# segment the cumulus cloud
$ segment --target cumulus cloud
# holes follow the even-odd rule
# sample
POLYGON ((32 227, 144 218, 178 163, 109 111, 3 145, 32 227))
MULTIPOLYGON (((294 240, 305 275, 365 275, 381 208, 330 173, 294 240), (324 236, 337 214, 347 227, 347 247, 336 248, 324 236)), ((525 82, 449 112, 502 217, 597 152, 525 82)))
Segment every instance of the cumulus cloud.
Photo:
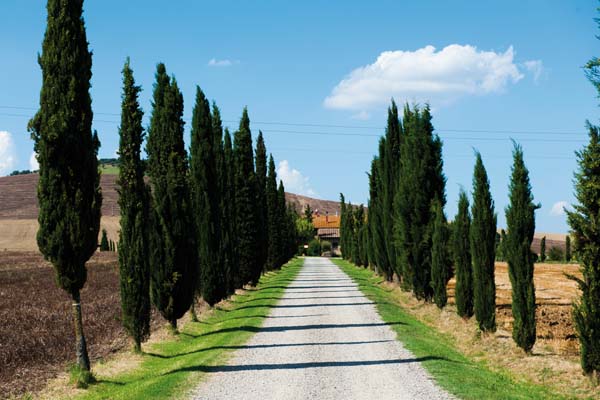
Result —
POLYGON ((357 120, 365 121, 369 119, 370 119, 371 115, 367 111, 363 110, 359 112, 351 116, 353 117, 350 118, 357 120))
POLYGON ((571 209, 571 208, 567 201, 559 201, 555 203, 554 204, 550 211, 550 215, 553 216, 560 216, 565 215, 565 208, 569 210, 571 209))
POLYGON ((401 102, 408 101, 428 102, 445 104, 467 95, 481 95, 502 92, 510 85, 524 78, 522 69, 539 75, 541 71, 541 61, 528 61, 520 66, 514 62, 515 53, 511 45, 505 52, 483 51, 469 45, 452 44, 438 51, 432 45, 413 51, 386 51, 381 53, 374 63, 353 70, 336 86, 324 101, 326 108, 361 111, 387 103, 392 97, 401 102))
POLYGON ((37 154, 34 150, 31 155, 29 161, 30 170, 33 171, 35 171, 39 170, 39 164, 37 158, 37 154))
POLYGON ((309 178, 304 176, 301 172, 296 169, 292 168, 287 160, 283 160, 278 163, 277 173, 278 177, 283 181, 286 191, 301 195, 312 196, 312 197, 317 196, 317 194, 310 185, 309 178))
POLYGON ((15 149, 11 134, 6 131, 0 131, 0 176, 5 175, 9 173, 13 170, 16 160, 15 149))
POLYGON ((236 63, 238 62, 227 59, 220 60, 215 58, 213 58, 208 62, 208 66, 213 67, 227 67, 231 66, 236 63))

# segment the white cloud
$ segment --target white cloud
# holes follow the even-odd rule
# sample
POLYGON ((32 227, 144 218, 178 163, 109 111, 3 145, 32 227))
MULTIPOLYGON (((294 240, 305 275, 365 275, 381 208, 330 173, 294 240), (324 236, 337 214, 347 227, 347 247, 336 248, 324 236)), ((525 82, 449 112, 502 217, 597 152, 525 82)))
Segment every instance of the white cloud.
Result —
POLYGON ((539 81, 544 71, 543 64, 541 60, 530 60, 532 61, 527 61, 523 63, 523 64, 528 71, 533 75, 534 82, 537 84, 539 81))
POLYGON ((6 131, 0 131, 0 176, 5 175, 12 172, 14 166, 16 162, 16 158, 14 145, 11 134, 6 131))
POLYGON ((213 67, 228 67, 238 63, 238 61, 234 61, 227 59, 220 60, 213 58, 208 62, 208 66, 213 67))
POLYGON ((565 208, 569 210, 571 209, 571 208, 567 201, 557 201, 552 207, 550 211, 550 215, 553 216, 560 216, 565 215, 565 208))
POLYGON ((317 196, 317 194, 311 187, 308 177, 303 176, 301 172, 296 169, 292 168, 287 160, 283 160, 278 163, 277 173, 278 177, 283 181, 286 191, 307 196, 317 196))
MULTIPOLYGON (((361 111, 388 103, 392 97, 400 102, 409 101, 440 103, 445 104, 467 95, 479 95, 503 92, 509 84, 513 84, 523 79, 524 75, 514 60, 515 53, 512 46, 504 52, 482 51, 473 46, 467 45, 452 44, 438 51, 432 45, 413 51, 386 51, 381 53, 374 63, 355 69, 338 84, 324 101, 326 108, 361 111)), ((535 61, 528 67, 523 64, 524 69, 541 68, 541 62, 535 61)))
POLYGON ((39 170, 39 164, 37 159, 37 155, 35 151, 31 154, 29 161, 30 171, 35 171, 39 170))

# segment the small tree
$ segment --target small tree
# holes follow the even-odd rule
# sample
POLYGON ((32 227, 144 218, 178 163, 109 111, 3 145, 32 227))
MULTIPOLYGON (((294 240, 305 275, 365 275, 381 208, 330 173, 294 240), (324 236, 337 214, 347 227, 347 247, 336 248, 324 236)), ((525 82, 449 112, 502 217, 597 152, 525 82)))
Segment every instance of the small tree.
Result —
POLYGON ((571 227, 577 257, 581 264, 582 279, 571 275, 570 278, 576 281, 581 291, 581 298, 574 305, 573 314, 575 326, 581 347, 581 362, 584 372, 600 380, 600 243, 598 239, 600 235, 600 162, 600 131, 598 127, 589 125, 590 134, 590 142, 585 148, 577 153, 579 168, 575 175, 575 194, 578 204, 574 205, 573 211, 567 210, 568 223, 571 227))
POLYGON ((332 246, 331 242, 327 241, 322 241, 321 244, 321 248, 322 252, 331 252, 332 248, 332 246))
POLYGON ((447 295, 446 286, 448 281, 447 230, 446 221, 440 201, 434 201, 433 209, 434 215, 434 220, 431 255, 431 275, 432 281, 431 285, 433 289, 433 298, 435 303, 440 309, 446 306, 447 300, 447 295))
POLYGON ((106 229, 102 229, 102 233, 99 250, 102 251, 109 251, 109 243, 106 229))
POLYGON ((495 314, 495 283, 494 279, 496 228, 496 215, 494 211, 494 203, 491 196, 488 177, 482 161, 480 153, 476 153, 476 162, 473 180, 473 191, 472 220, 470 235, 471 249, 473 268, 474 296, 474 309, 479 328, 483 331, 495 331, 496 327, 495 314))
POLYGON ((554 246, 549 249, 548 254, 548 259, 552 261, 562 261, 565 259, 564 252, 561 247, 554 246))
POLYGON ((456 274, 455 301, 456 301, 458 315, 464 318, 470 318, 473 314, 473 271, 469 238, 471 219, 469 211, 469 203, 466 192, 461 189, 458 206, 458 213, 454 221, 453 242, 453 249, 454 263, 456 274))
POLYGON ((320 242, 316 239, 314 239, 309 242, 307 252, 308 256, 320 256, 321 254, 321 246, 320 242))
POLYGON ((539 258, 540 262, 544 262, 546 259, 546 238, 545 236, 541 238, 540 245, 540 254, 539 258))
POLYGON ((571 240, 569 235, 567 235, 565 241, 565 260, 568 264, 570 262, 572 258, 571 249, 571 240))
POLYGON ((313 210, 311 209, 310 204, 307 203, 304 209, 304 218, 308 221, 312 223, 313 221, 313 210))
POLYGON ((536 326, 535 315, 536 309, 534 280, 534 261, 531 246, 535 229, 535 210, 540 206, 533 203, 528 171, 523 160, 523 150, 516 144, 512 155, 514 159, 509 190, 510 205, 506 208, 506 216, 508 231, 506 242, 503 246, 508 264, 512 290, 512 312, 514 319, 512 336, 518 346, 529 354, 536 340, 536 326))

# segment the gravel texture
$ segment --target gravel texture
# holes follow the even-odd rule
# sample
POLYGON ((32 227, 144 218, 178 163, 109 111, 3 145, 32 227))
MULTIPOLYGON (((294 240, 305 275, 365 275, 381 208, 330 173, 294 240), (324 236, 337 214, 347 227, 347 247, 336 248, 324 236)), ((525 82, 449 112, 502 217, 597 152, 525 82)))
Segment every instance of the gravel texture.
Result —
POLYGON ((256 399, 260 400, 327 399, 449 399, 454 398, 438 387, 416 358, 396 339, 396 334, 380 318, 373 303, 362 295, 353 281, 335 265, 325 258, 307 258, 298 276, 288 287, 279 303, 273 307, 263 326, 243 348, 236 351, 227 364, 207 368, 209 375, 192 394, 192 399, 256 399))

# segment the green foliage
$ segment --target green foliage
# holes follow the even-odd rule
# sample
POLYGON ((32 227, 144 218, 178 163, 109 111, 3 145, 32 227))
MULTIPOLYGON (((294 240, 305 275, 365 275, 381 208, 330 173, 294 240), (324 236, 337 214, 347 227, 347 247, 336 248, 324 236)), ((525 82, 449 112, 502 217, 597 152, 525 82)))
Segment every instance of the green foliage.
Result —
POLYGON ((321 254, 321 244, 318 239, 314 239, 309 242, 307 251, 307 255, 310 256, 320 256, 321 254))
POLYGON ((483 331, 495 331, 496 327, 495 316, 495 283, 494 278, 495 256, 496 224, 496 215, 494 211, 494 203, 491 196, 488 178, 480 154, 476 152, 476 161, 473 178, 473 191, 472 220, 470 234, 471 251, 473 267, 474 299, 474 309, 479 328, 483 331))
POLYGON ((433 289, 433 298, 435 303, 440 309, 446 306, 447 300, 447 294, 446 287, 450 277, 449 271, 447 249, 447 222, 441 205, 439 201, 435 201, 433 205, 434 217, 431 256, 431 285, 433 289))
MULTIPOLYGON (((54 266, 57 285, 69 293, 76 304, 80 303, 80 291, 86 282, 87 274, 85 264, 97 248, 102 198, 100 187, 97 154, 100 145, 96 131, 92 133, 92 116, 90 87, 92 56, 88 48, 85 25, 82 15, 83 0, 47 0, 47 25, 39 61, 42 71, 42 87, 40 95, 40 108, 28 125, 40 166, 38 187, 39 225, 37 236, 38 247, 45 258, 54 266)), ((75 319, 78 361, 82 370, 90 370, 79 307, 75 319)))
POLYGON ((541 238, 540 245, 540 253, 539 260, 540 262, 544 262, 546 259, 547 258, 546 253, 546 238, 545 236, 541 238))
POLYGON ((364 207, 362 204, 356 208, 352 214, 352 260, 355 265, 364 266, 366 263, 366 254, 362 236, 364 230, 365 224, 365 218, 364 207))
MULTIPOLYGON (((387 247, 389 244, 389 237, 386 239, 383 223, 384 214, 381 194, 382 192, 382 183, 380 175, 381 165, 380 158, 375 157, 371 164, 371 171, 369 175, 369 204, 368 202, 369 218, 368 226, 369 232, 369 245, 371 252, 369 259, 372 264, 376 265, 377 269, 382 273, 386 280, 391 281, 393 276, 393 268, 388 258, 387 247)), ((380 142, 380 155, 384 147, 385 139, 382 138, 380 142)))
POLYGON ((250 124, 247 109, 244 109, 239 128, 234 137, 234 190, 236 213, 236 225, 239 271, 237 288, 249 283, 253 285, 259 280, 262 266, 258 262, 257 256, 259 249, 257 238, 258 234, 259 211, 256 205, 256 177, 254 169, 254 162, 250 124))
POLYGON ((511 179, 509 187, 509 196, 510 202, 506 210, 506 217, 508 232, 504 246, 512 289, 512 312, 514 320, 512 336, 518 346, 526 352, 530 352, 536 340, 536 326, 535 315, 536 309, 534 280, 534 261, 532 255, 531 246, 535 230, 535 210, 541 206, 533 204, 533 197, 529 177, 529 173, 524 163, 522 148, 515 143, 515 147, 513 151, 513 162, 511 179))
POLYGON ((223 271, 223 255, 221 251, 221 193, 218 181, 217 161, 220 157, 220 137, 217 141, 214 136, 210 105, 201 89, 196 87, 196 101, 193 111, 192 118, 190 160, 190 180, 197 237, 197 247, 199 266, 199 284, 196 290, 211 307, 226 296, 225 277, 223 271))
POLYGON ((434 294, 431 285, 431 254, 433 221, 432 204, 437 199, 443 207, 445 203, 445 177, 443 173, 442 143, 438 136, 433 134, 430 110, 427 105, 422 111, 417 106, 411 110, 407 105, 404 111, 404 134, 401 149, 399 181, 394 206, 395 220, 394 239, 396 246, 397 260, 398 274, 402 276, 403 289, 412 290, 418 299, 430 300, 434 294))
POLYGON ((331 252, 332 250, 332 243, 328 241, 325 240, 321 242, 321 248, 322 252, 331 252))
POLYGON ((164 64, 160 63, 157 67, 153 96, 153 107, 148 135, 147 149, 148 157, 148 171, 152 184, 153 193, 152 228, 150 232, 151 292, 152 302, 163 316, 175 329, 178 319, 182 317, 192 304, 196 287, 198 272, 196 237, 193 211, 188 181, 187 155, 184 144, 183 97, 175 80, 168 77, 164 64))
POLYGON ((311 223, 313 222, 313 211, 308 203, 305 207, 304 210, 304 218, 311 223))
POLYGON ((308 220, 304 218, 298 218, 296 221, 296 228, 298 236, 298 240, 301 245, 308 244, 309 241, 315 237, 315 229, 313 224, 308 220))
POLYGON ((268 235, 269 232, 268 227, 267 190, 267 152, 262 132, 258 133, 255 156, 256 190, 256 201, 258 224, 258 233, 256 239, 258 243, 257 264, 261 271, 265 270, 268 256, 268 244, 269 240, 268 235))
MULTIPOLYGON (((122 318, 122 324, 134 342, 134 351, 141 351, 141 344, 150 336, 150 296, 149 287, 150 283, 149 240, 150 189, 144 180, 144 165, 141 159, 141 148, 144 136, 142 125, 143 112, 139 104, 140 87, 135 85, 133 74, 128 58, 123 69, 123 87, 119 150, 120 166, 118 181, 119 204, 120 210, 119 257, 120 287, 122 318)), ((103 230, 103 240, 107 231, 103 230)))
POLYGON ((600 239, 600 174, 600 128, 588 124, 590 141, 586 147, 577 153, 579 167, 575 175, 575 194, 577 201, 572 212, 567 210, 568 222, 570 226, 574 243, 574 249, 581 266, 582 279, 571 276, 578 284, 581 294, 580 299, 574 304, 573 315, 575 326, 580 343, 581 364, 584 372, 599 378, 600 374, 600 239))
POLYGON ((571 239, 569 235, 567 235, 565 239, 565 260, 567 263, 571 261, 572 257, 571 246, 571 239))
POLYGON ((100 252, 101 251, 109 251, 109 243, 106 229, 102 229, 101 239, 99 247, 100 252))
MULTIPOLYGON (((267 270, 273 270, 278 269, 281 265, 282 256, 280 252, 283 247, 284 239, 282 229, 282 223, 281 219, 282 215, 279 200, 277 184, 277 177, 274 160, 272 155, 269 156, 268 175, 266 183, 267 224, 268 232, 267 261, 267 270)), ((297 224, 301 222, 307 220, 298 220, 297 224)))
POLYGON ((565 259, 565 252, 559 247, 554 246, 549 249, 548 254, 548 259, 551 261, 564 261, 565 259))
POLYGON ((473 269, 469 237, 471 226, 471 217, 469 211, 469 201, 465 192, 462 188, 459 195, 458 210, 454 223, 453 236, 452 240, 454 264, 456 275, 455 298, 458 315, 464 318, 470 318, 473 314, 473 269))
MULTIPOLYGON (((224 268, 226 276, 226 283, 227 293, 230 295, 234 293, 239 281, 239 267, 238 260, 239 258, 237 241, 236 226, 235 185, 235 178, 234 157, 231 136, 228 129, 226 127, 223 138, 223 165, 221 170, 222 194, 222 205, 221 207, 223 216, 222 233, 222 241, 224 260, 224 268)), ((216 118, 213 111, 213 124, 220 122, 220 117, 216 118)))

